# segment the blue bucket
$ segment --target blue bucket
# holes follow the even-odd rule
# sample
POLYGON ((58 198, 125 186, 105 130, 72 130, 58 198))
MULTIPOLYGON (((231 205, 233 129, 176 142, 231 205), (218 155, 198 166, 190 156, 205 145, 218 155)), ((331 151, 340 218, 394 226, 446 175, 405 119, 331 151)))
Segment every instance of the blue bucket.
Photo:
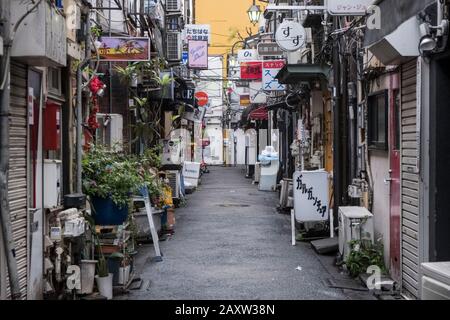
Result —
POLYGON ((97 197, 92 197, 92 204, 95 210, 93 217, 96 225, 106 226, 111 225, 121 225, 127 220, 128 216, 128 206, 124 206, 123 208, 120 208, 109 198, 106 199, 97 197))

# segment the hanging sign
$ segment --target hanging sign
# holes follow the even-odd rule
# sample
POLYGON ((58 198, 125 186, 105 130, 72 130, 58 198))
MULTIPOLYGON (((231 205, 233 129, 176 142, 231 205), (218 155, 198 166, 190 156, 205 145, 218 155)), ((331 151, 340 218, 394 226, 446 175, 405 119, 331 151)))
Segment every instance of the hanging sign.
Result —
POLYGON ((195 123, 202 123, 203 120, 206 113, 206 108, 202 107, 198 108, 195 108, 193 112, 185 112, 183 116, 184 119, 191 121, 195 123))
POLYGON ((285 65, 285 60, 273 60, 269 61, 263 61, 263 90, 268 91, 282 91, 286 90, 286 86, 279 83, 276 77, 279 72, 285 65))
POLYGON ((195 97, 197 100, 197 102, 198 106, 202 107, 206 105, 209 101, 209 97, 207 93, 202 91, 195 93, 195 97))
POLYGON ((122 37, 101 37, 101 44, 98 50, 100 60, 105 61, 150 61, 150 38, 122 37))
POLYGON ((318 171, 309 171, 295 172, 293 177, 294 199, 295 217, 298 222, 310 222, 327 221, 329 217, 329 173, 323 170, 318 171))
POLYGON ((267 96, 262 87, 262 82, 258 82, 254 81, 256 82, 251 82, 249 83, 250 95, 250 102, 256 104, 263 104, 267 102, 267 96))
POLYGON ((34 91, 33 87, 28 87, 27 106, 28 104, 28 124, 30 125, 34 125, 34 91))
POLYGON ((186 42, 193 41, 207 41, 209 44, 211 40, 210 37, 210 25, 206 25, 188 24, 185 27, 184 31, 185 35, 185 40, 186 42))
POLYGON ((249 106, 251 103, 250 99, 250 95, 248 94, 244 94, 246 95, 240 95, 240 106, 249 106))
POLYGON ((241 75, 241 79, 246 80, 255 80, 262 79, 262 61, 245 61, 241 63, 240 67, 241 75))
POLYGON ((208 45, 207 41, 189 41, 188 46, 188 67, 191 69, 197 69, 204 70, 208 69, 208 45))
POLYGON ((278 28, 277 33, 276 31, 275 38, 277 43, 282 50, 290 52, 296 51, 304 47, 306 43, 307 35, 304 27, 300 23, 292 21, 284 21, 278 28))
POLYGON ((373 0, 328 0, 327 7, 328 12, 332 15, 337 15, 358 16, 362 16, 366 14, 368 9, 373 2, 373 0))
POLYGON ((243 49, 238 51, 238 55, 237 58, 238 62, 247 61, 253 61, 258 60, 258 53, 256 49, 243 49))
POLYGON ((258 55, 261 56, 282 56, 283 54, 283 52, 276 42, 268 42, 266 43, 259 43, 257 47, 258 55))

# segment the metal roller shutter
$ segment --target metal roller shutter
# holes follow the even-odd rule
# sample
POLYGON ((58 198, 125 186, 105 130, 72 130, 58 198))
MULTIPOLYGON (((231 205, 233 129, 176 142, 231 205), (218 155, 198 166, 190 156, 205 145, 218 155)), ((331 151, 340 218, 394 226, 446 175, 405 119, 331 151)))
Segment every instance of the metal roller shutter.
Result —
MULTIPOLYGON (((11 94, 10 117, 10 166, 8 186, 10 192, 8 192, 13 235, 16 247, 16 255, 22 299, 26 299, 27 295, 27 276, 28 270, 27 251, 28 247, 27 242, 28 221, 27 208, 27 69, 25 65, 11 63, 11 94)), ((7 296, 10 296, 9 288, 7 288, 7 296)))
POLYGON ((402 132, 402 184, 401 192, 402 206, 402 223, 401 227, 402 233, 402 287, 404 292, 418 299, 419 285, 419 183, 418 160, 417 110, 417 60, 415 59, 402 66, 401 88, 402 92, 401 98, 402 102, 401 122, 402 132))

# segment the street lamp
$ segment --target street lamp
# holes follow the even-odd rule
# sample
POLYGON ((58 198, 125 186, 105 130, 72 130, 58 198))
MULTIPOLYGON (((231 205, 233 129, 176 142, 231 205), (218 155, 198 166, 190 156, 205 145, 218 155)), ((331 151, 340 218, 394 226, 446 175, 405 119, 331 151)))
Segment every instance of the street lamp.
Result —
POLYGON ((261 15, 261 11, 260 6, 255 4, 255 0, 253 0, 253 5, 249 8, 247 12, 251 23, 254 25, 256 25, 259 21, 261 15))

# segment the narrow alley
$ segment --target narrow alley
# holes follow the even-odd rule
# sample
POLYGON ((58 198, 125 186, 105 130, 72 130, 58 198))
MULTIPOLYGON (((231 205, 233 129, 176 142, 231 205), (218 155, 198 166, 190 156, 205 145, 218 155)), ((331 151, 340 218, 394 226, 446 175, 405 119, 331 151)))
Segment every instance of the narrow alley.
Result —
MULTIPOLYGON (((242 301, 257 300, 248 313, 267 316, 265 301, 294 300, 329 300, 351 301, 352 313, 355 300, 450 300, 450 142, 450 107, 450 0, 0 0, 0 300, 114 301, 151 300, 148 310, 166 312, 177 319, 198 314, 209 302, 185 310, 183 300, 237 301, 237 312, 242 301), (165 310, 160 301, 168 300, 165 310)), ((276 319, 286 319, 287 308, 277 308, 276 319)), ((329 308, 333 318, 344 308, 329 308)))
MULTIPOLYGON (((309 243, 298 242, 296 247, 291 246, 290 231, 290 216, 277 213, 275 206, 277 199, 276 193, 258 191, 251 179, 245 179, 243 169, 232 167, 211 167, 211 172, 202 177, 202 183, 194 194, 188 196, 188 205, 177 210, 175 234, 169 240, 160 242, 164 262, 152 262, 154 252, 151 244, 142 246, 136 264, 143 283, 141 288, 117 299, 180 299, 184 300, 213 299, 259 300, 276 299, 350 299, 349 294, 344 294, 342 290, 328 288, 323 281, 333 276, 340 276, 333 265, 333 257, 319 256, 312 250, 309 243)), ((352 298, 360 297, 353 292, 352 298)))

